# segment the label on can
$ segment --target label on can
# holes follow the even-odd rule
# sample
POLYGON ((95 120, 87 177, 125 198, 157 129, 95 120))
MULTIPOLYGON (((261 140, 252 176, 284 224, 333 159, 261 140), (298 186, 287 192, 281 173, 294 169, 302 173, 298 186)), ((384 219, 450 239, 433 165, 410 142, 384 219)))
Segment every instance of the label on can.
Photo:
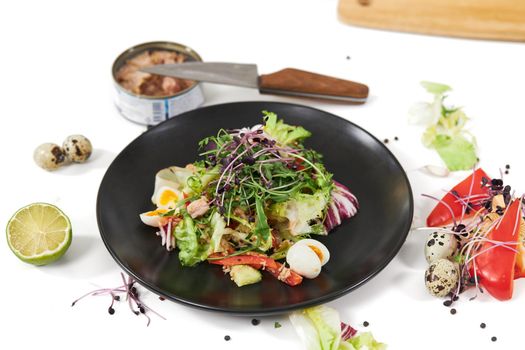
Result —
POLYGON ((197 85, 179 95, 165 98, 144 98, 130 94, 117 84, 116 89, 117 95, 115 99, 115 104, 120 113, 125 117, 130 120, 137 123, 147 125, 155 125, 161 122, 169 119, 174 116, 199 107, 204 101, 204 97, 200 85, 197 85))

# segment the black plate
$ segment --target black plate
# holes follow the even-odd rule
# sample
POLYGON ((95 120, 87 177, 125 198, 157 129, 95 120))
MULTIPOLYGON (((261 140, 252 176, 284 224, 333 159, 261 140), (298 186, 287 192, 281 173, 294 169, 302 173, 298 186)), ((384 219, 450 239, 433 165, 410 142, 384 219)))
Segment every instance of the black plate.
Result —
POLYGON ((393 155, 380 141, 358 126, 341 118, 323 111, 299 105, 271 102, 243 102, 211 106, 184 113, 149 130, 137 138, 121 152, 107 170, 100 187, 97 202, 98 224, 103 241, 113 257, 123 269, 150 290, 171 300, 206 309, 246 315, 263 315, 280 313, 333 300, 360 286, 382 270, 394 257, 404 242, 410 227, 413 213, 413 200, 410 185, 403 169, 393 155), (289 124, 301 125, 314 133, 305 145, 322 153, 327 169, 335 174, 334 178, 349 187, 358 198, 361 208, 357 216, 349 220, 326 237, 319 238, 331 251, 331 258, 318 278, 305 281, 297 287, 289 287, 266 274, 261 283, 238 288, 219 267, 203 263, 195 267, 181 267, 175 250, 169 253, 160 245, 160 238, 154 234, 154 229, 143 225, 138 214, 153 209, 150 200, 154 186, 154 177, 158 170, 173 165, 183 166, 197 159, 197 142, 208 135, 214 135, 221 128, 237 128, 261 123, 263 109, 275 112, 289 124))

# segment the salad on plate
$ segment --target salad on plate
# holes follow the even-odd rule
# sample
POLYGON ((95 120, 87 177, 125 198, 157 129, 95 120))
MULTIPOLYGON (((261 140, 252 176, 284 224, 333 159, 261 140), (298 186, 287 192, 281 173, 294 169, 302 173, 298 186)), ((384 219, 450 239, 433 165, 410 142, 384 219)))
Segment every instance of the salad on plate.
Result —
POLYGON ((238 286, 256 283, 262 279, 261 271, 265 271, 286 284, 293 286, 300 284, 304 278, 316 278, 330 258, 330 253, 324 244, 312 238, 318 235, 326 235, 346 219, 355 215, 359 207, 357 199, 346 186, 334 180, 332 175, 323 164, 321 154, 304 146, 303 141, 312 134, 302 127, 289 125, 280 120, 275 113, 264 111, 263 123, 252 127, 228 130, 222 129, 214 136, 207 137, 199 142, 200 159, 184 167, 174 166, 159 171, 156 175, 152 201, 156 209, 140 214, 140 219, 147 225, 157 228, 157 234, 168 251, 178 249, 178 258, 183 266, 192 266, 205 261, 211 264, 220 265, 238 286))

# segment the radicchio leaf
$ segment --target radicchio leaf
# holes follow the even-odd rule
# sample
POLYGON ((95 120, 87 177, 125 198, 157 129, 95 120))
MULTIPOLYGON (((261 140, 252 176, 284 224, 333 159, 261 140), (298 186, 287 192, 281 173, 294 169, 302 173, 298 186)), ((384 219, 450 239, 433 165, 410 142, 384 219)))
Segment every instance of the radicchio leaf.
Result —
POLYGON ((359 206, 357 198, 351 193, 347 187, 334 180, 333 182, 335 186, 332 192, 326 218, 324 222, 325 227, 328 232, 341 224, 343 220, 352 217, 357 213, 359 206))
POLYGON ((341 322, 341 340, 344 341, 345 341, 355 336, 357 332, 358 331, 348 324, 341 322))

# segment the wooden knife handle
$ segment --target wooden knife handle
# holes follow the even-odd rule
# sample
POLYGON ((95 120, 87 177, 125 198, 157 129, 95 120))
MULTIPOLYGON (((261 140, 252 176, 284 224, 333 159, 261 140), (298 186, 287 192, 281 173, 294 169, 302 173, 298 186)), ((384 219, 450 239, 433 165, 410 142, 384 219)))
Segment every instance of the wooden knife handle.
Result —
POLYGON ((311 97, 346 101, 356 103, 365 103, 369 90, 366 85, 346 80, 291 68, 286 68, 277 72, 259 76, 259 92, 269 94, 280 94, 307 97, 311 97))

